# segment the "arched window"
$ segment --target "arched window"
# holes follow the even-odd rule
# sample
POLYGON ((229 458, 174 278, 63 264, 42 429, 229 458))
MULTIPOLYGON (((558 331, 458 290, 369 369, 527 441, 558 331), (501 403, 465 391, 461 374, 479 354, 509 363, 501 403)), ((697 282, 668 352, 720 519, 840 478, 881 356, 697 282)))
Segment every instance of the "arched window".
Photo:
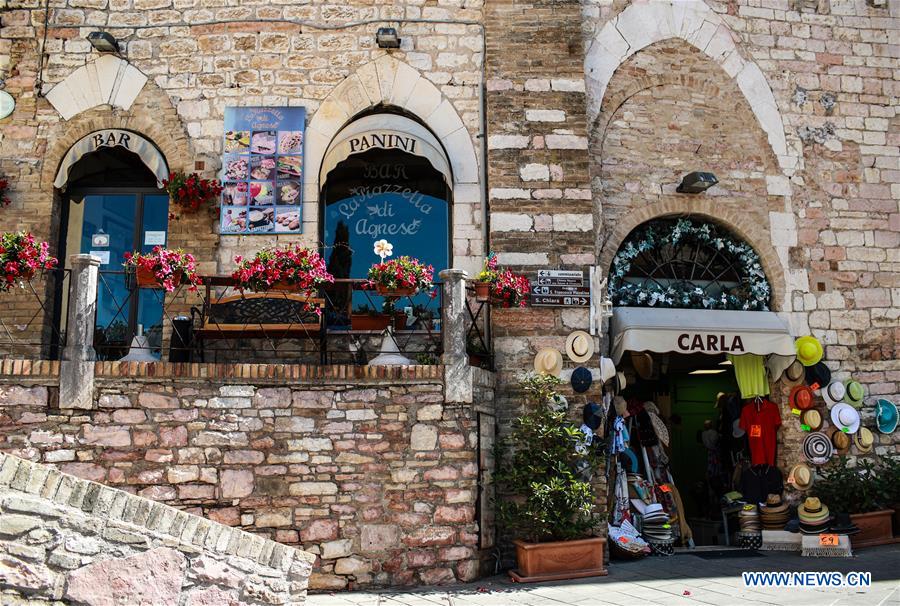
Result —
MULTIPOLYGON (((321 229, 329 271, 337 278, 365 278, 370 266, 379 260, 373 250, 375 241, 384 239, 393 244, 393 256, 409 255, 435 267, 435 273, 449 266, 451 236, 450 227, 451 178, 449 164, 440 143, 425 127, 409 118, 395 114, 373 114, 353 122, 336 136, 324 158, 321 176, 323 181, 321 229)), ((353 311, 368 304, 372 298, 359 294, 354 296, 353 311)))
POLYGON ((764 311, 769 309, 771 291, 758 255, 750 245, 711 223, 686 218, 654 220, 641 225, 628 236, 614 257, 609 277, 609 289, 614 306, 711 309, 764 311))

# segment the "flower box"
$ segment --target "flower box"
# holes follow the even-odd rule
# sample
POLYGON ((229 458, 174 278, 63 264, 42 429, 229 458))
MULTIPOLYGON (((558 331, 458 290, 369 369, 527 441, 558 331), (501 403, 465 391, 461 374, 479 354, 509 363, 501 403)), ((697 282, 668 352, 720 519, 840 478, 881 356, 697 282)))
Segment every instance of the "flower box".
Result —
POLYGON ((0 239, 0 268, 4 269, 0 283, 0 292, 7 291, 17 285, 21 285, 32 280, 38 269, 43 270, 53 269, 57 264, 57 260, 48 254, 49 246, 46 242, 38 243, 32 234, 25 232, 5 232, 0 239))
MULTIPOLYGON (((139 288, 154 289, 164 289, 163 285, 152 271, 143 267, 138 267, 136 273, 136 283, 139 288)), ((178 285, 182 284, 183 276, 183 270, 178 270, 172 273, 172 280, 174 284, 178 285)))
POLYGON ((488 282, 475 282, 474 285, 475 297, 476 301, 481 302, 486 302, 490 301, 490 290, 491 284, 488 282))
POLYGON ((418 289, 414 287, 400 288, 390 288, 376 283, 376 292, 379 296, 395 298, 414 295, 417 293, 418 289))
POLYGON ((851 544, 854 549, 885 544, 893 542, 892 522, 893 510, 888 509, 879 511, 859 514, 851 514, 851 520, 861 531, 857 534, 851 536, 851 544))
POLYGON ((157 246, 149 253, 126 253, 124 266, 126 285, 130 288, 162 289, 168 292, 174 291, 176 287, 186 283, 193 292, 201 281, 195 270, 196 265, 194 257, 180 249, 173 250, 157 246))
POLYGON ((392 322, 395 331, 405 330, 406 315, 402 313, 397 313, 393 315, 387 314, 377 314, 362 313, 358 314, 351 314, 351 330, 357 331, 384 331, 392 322))
POLYGON ((516 548, 517 569, 510 571, 509 575, 515 582, 534 582, 560 580, 599 576, 604 576, 608 574, 603 565, 603 553, 606 539, 601 537, 591 537, 591 538, 540 543, 530 543, 519 540, 512 541, 516 548))

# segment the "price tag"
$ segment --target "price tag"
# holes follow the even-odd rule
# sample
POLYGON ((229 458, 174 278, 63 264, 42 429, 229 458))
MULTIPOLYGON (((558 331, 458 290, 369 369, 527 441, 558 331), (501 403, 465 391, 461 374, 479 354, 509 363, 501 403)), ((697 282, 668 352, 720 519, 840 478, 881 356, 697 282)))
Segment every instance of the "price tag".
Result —
POLYGON ((811 431, 811 427, 810 426, 805 424, 801 424, 800 427, 802 431, 806 431, 807 432, 811 431))
POLYGON ((839 545, 839 535, 833 534, 819 534, 819 545, 825 547, 834 547, 839 545))
POLYGON ((629 542, 628 538, 623 536, 618 538, 618 542, 623 543, 621 544, 626 544, 629 542))
POLYGON ((841 430, 844 433, 850 433, 850 431, 848 427, 842 427, 841 430))
POLYGON ((820 389, 820 384, 816 382, 810 385, 810 389, 814 391, 816 391, 820 389))
POLYGON ((659 489, 663 492, 667 492, 665 493, 671 492, 671 489, 669 485, 664 485, 666 484, 659 486, 659 489))
POLYGON ((801 411, 801 410, 794 408, 790 410, 793 415, 799 416, 802 414, 801 411))

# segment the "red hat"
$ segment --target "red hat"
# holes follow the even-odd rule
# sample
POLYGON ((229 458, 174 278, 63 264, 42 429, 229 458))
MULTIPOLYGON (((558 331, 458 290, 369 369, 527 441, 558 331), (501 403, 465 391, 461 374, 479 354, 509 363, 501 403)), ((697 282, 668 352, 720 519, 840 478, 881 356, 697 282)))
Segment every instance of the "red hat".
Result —
POLYGON ((790 391, 789 402, 791 407, 796 409, 805 410, 812 408, 814 405, 814 394, 811 388, 806 385, 797 385, 790 391))

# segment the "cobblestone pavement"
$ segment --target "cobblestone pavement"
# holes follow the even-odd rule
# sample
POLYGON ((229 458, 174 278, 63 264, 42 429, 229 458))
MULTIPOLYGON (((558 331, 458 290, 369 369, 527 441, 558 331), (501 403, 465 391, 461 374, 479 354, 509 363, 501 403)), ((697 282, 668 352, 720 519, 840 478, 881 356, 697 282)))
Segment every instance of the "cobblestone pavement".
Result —
POLYGON ((900 544, 863 550, 852 558, 801 558, 798 554, 768 553, 760 557, 705 559, 692 555, 678 555, 666 558, 650 558, 635 562, 611 563, 608 577, 575 581, 526 585, 511 584, 504 575, 469 584, 431 590, 351 592, 309 595, 308 606, 598 606, 602 605, 623 606, 681 606, 711 604, 723 606, 776 605, 793 606, 891 606, 900 604, 900 544), (872 586, 867 589, 845 588, 798 589, 744 588, 741 571, 866 571, 872 573, 872 586))

